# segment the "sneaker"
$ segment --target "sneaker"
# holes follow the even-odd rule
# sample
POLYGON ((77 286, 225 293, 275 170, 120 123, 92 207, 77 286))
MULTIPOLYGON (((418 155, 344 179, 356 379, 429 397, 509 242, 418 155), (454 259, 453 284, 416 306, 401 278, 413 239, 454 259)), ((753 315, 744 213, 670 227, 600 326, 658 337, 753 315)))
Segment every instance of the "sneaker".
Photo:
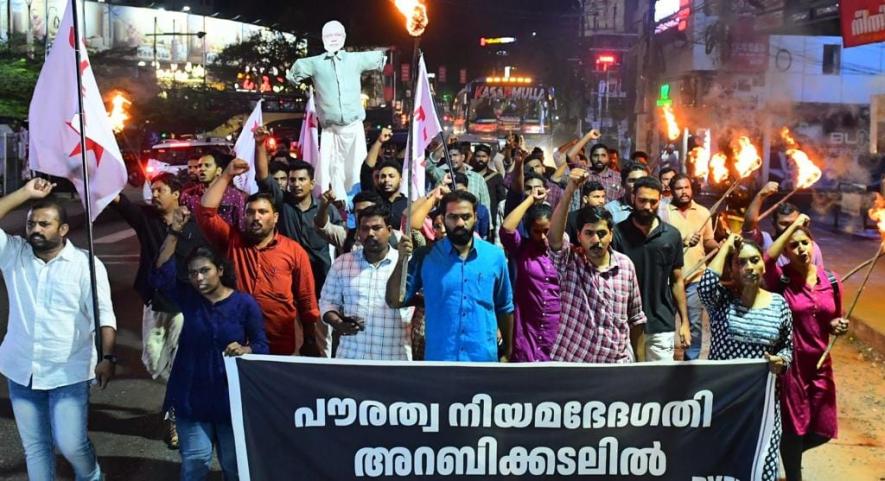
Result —
POLYGON ((174 450, 179 449, 179 438, 176 427, 175 422, 171 420, 166 420, 165 422, 166 428, 164 437, 164 441, 169 449, 174 450))

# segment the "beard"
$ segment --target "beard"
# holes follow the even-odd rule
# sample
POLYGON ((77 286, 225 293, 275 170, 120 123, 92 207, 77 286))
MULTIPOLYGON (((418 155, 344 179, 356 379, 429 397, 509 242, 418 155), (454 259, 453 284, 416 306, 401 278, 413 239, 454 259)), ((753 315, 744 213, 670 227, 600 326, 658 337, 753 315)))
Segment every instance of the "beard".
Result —
POLYGON ((58 247, 63 242, 63 238, 54 239, 50 239, 38 234, 33 234, 28 237, 28 242, 34 252, 45 252, 50 251, 58 247))
POLYGON ((605 169, 606 165, 604 162, 598 161, 591 161, 590 165, 591 169, 592 170, 596 172, 600 172, 605 169))
POLYGON ((657 215, 653 212, 642 210, 635 210, 633 214, 636 221, 642 225, 650 225, 654 220, 657 215))
POLYGON ((674 206, 681 207, 690 204, 692 201, 691 197, 685 201, 680 200, 678 197, 672 197, 671 202, 674 206))
POLYGON ((447 231, 447 236, 454 245, 463 246, 467 245, 473 237, 474 227, 468 228, 463 227, 461 228, 454 229, 451 231, 447 231))

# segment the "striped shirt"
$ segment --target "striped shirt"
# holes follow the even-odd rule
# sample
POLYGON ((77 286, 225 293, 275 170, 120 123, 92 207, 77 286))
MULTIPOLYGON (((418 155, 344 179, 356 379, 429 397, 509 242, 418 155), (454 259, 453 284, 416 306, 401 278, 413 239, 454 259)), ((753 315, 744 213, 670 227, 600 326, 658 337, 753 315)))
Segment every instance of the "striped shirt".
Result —
POLYGON ((604 270, 597 269, 585 256, 580 246, 573 246, 565 239, 560 251, 551 250, 550 254, 560 275, 561 297, 561 313, 559 333, 551 351, 551 359, 557 361, 593 363, 628 363, 633 361, 630 343, 630 328, 647 322, 643 311, 638 281, 633 263, 626 255, 610 250, 610 265, 604 270))
POLYGON ((341 336, 336 354, 337 358, 373 360, 412 360, 410 325, 413 308, 391 309, 385 302, 386 284, 398 260, 397 249, 389 248, 386 257, 374 266, 364 258, 364 249, 358 249, 337 258, 332 265, 325 282, 319 303, 321 312, 337 311, 340 315, 357 317, 364 321, 365 330, 350 336, 341 336))

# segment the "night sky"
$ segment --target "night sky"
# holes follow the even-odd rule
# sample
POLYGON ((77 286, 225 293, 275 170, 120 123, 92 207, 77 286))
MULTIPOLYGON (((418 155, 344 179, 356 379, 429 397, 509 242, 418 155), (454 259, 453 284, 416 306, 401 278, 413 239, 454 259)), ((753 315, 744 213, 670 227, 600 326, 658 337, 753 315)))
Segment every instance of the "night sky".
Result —
MULTIPOLYGON (((547 69, 542 60, 551 49, 572 48, 575 40, 579 0, 425 0, 431 22, 422 39, 422 46, 429 69, 433 70, 439 65, 446 65, 451 75, 457 77, 457 68, 468 68, 470 78, 490 74, 486 71, 497 59, 508 65, 519 65, 525 73, 533 74, 547 69), (520 39, 508 58, 495 58, 488 49, 480 48, 478 38, 482 37, 513 36, 520 39)), ((271 0, 263 2, 237 2, 238 9, 253 9, 242 12, 248 17, 263 18, 265 25, 276 22, 285 27, 305 32, 318 39, 323 24, 328 20, 337 19, 345 25, 348 35, 347 44, 353 46, 385 46, 396 45, 408 53, 411 49, 411 39, 405 31, 403 18, 396 9, 392 0, 271 0), (267 12, 274 12, 277 16, 269 17, 267 12)), ((318 40, 313 45, 320 47, 318 40)))

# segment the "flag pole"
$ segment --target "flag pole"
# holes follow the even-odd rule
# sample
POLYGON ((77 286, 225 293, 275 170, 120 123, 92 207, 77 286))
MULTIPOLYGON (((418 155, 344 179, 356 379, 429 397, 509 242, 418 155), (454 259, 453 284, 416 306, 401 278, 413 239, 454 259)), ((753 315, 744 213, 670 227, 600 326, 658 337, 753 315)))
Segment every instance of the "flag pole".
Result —
MULTIPOLYGON (((80 140, 80 150, 84 187, 83 191, 85 212, 91 296, 95 334, 94 339, 98 362, 102 361, 103 355, 98 303, 97 282, 93 236, 92 211, 91 202, 89 172, 87 160, 85 121, 81 64, 81 46, 77 7, 77 0, 70 0, 73 28, 77 91, 78 111, 78 124, 80 140)), ((60 40, 58 35, 56 41, 60 40)))

